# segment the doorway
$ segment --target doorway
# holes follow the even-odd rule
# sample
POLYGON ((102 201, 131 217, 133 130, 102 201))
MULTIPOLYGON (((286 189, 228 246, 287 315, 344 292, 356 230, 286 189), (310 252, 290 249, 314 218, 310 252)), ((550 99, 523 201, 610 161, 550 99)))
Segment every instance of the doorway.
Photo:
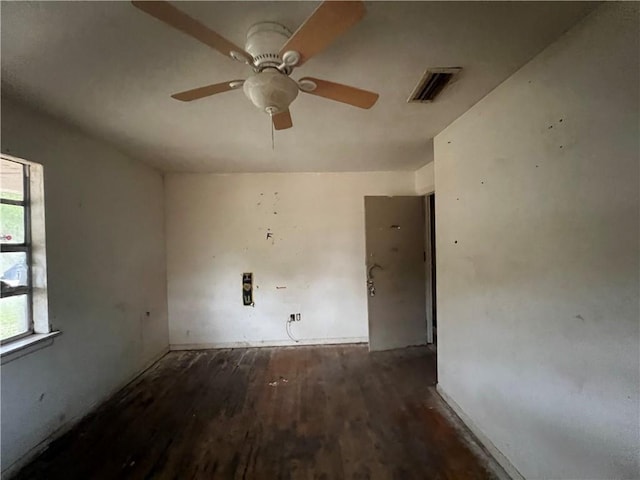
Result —
POLYGON ((426 306, 427 336, 427 341, 435 350, 437 347, 437 339, 436 276, 436 242, 435 201, 435 194, 424 195, 425 213, 425 233, 424 238, 425 266, 426 290, 425 288, 426 306))

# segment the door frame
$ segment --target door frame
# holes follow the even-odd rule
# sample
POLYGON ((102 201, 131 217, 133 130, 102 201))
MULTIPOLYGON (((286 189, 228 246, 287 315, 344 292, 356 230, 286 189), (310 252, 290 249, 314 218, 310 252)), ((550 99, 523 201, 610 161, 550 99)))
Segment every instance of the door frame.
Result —
POLYGON ((433 273, 435 269, 435 259, 432 254, 433 250, 431 241, 436 239, 432 234, 431 215, 431 205, 429 199, 430 195, 435 195, 435 191, 423 195, 425 218, 424 247, 425 269, 425 296, 426 300, 425 305, 426 310, 425 315, 427 326, 427 344, 434 344, 433 319, 433 315, 435 298, 434 293, 434 277, 433 273))

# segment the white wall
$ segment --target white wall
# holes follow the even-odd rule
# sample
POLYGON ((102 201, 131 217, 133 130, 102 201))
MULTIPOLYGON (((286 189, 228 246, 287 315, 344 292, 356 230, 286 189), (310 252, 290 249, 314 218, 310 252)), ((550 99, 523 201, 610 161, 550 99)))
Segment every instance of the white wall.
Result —
POLYGON ((435 169, 434 162, 432 161, 414 172, 415 177, 415 190, 418 195, 422 195, 434 193, 435 189, 435 169))
POLYGON ((414 172, 392 173, 290 174, 169 174, 166 179, 167 229, 167 252, 170 340, 172 347, 236 345, 269 345, 292 344, 285 331, 285 321, 290 313, 301 312, 302 321, 291 326, 293 335, 307 343, 323 343, 368 341, 366 288, 364 214, 364 195, 409 195, 414 193, 414 172), (242 272, 254 272, 254 307, 242 306, 241 276, 242 272), (273 233, 273 239, 266 239, 268 231, 273 233))
POLYGON ((44 164, 49 306, 50 320, 54 328, 63 331, 49 346, 2 365, 1 386, 2 439, 1 450, 2 469, 4 473, 17 461, 49 436, 66 428, 165 351, 168 346, 163 203, 163 179, 159 173, 64 125, 3 98, 2 103, 2 152, 44 164))
POLYGON ((639 435, 639 216, 639 3, 605 3, 445 130, 435 139, 435 172, 437 180, 437 244, 439 355, 439 381, 441 387, 525 477, 565 479, 640 478, 638 461, 639 435))

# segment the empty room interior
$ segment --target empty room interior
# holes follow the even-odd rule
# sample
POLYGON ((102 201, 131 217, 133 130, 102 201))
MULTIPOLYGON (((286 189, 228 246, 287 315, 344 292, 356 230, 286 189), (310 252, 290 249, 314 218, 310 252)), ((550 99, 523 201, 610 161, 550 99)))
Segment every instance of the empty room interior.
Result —
POLYGON ((219 1, 1 2, 0 334, 1 476, 9 480, 180 479, 495 479, 640 479, 640 2, 219 1))

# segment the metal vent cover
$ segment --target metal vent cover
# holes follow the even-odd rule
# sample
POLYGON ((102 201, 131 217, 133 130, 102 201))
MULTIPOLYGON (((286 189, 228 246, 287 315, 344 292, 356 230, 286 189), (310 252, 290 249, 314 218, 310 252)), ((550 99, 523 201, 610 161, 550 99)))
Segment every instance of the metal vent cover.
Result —
POLYGON ((426 70, 418 83, 407 100, 408 103, 427 103, 433 101, 442 91, 456 76, 461 71, 461 67, 451 67, 447 68, 434 68, 426 70))

